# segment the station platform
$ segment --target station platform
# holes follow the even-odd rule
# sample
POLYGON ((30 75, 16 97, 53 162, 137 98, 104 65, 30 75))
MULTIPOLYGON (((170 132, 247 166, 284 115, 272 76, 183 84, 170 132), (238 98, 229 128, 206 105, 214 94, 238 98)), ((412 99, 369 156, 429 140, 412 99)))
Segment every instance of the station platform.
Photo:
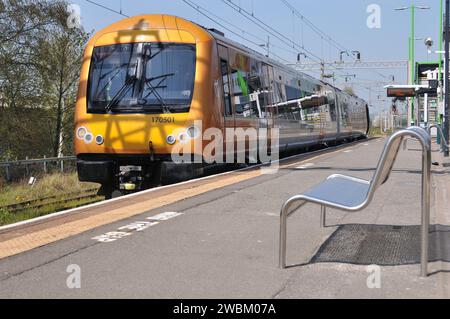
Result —
MULTIPOLYGON (((326 228, 320 228, 320 207, 307 205, 290 218, 288 225, 288 269, 278 269, 279 211, 285 200, 309 188, 332 174, 339 173, 365 179, 371 178, 386 140, 381 138, 361 142, 316 154, 304 155, 283 162, 277 174, 264 174, 258 169, 236 172, 173 186, 77 211, 57 218, 0 232, 0 298, 240 298, 450 298, 450 172, 441 166, 433 166, 429 278, 419 278, 420 248, 420 217, 421 151, 418 144, 408 143, 409 151, 401 151, 390 180, 378 190, 371 205, 360 213, 346 213, 329 209, 326 228), (81 289, 70 289, 67 285, 69 265, 79 265, 81 289), (367 265, 381 266, 379 288, 369 287, 367 282, 372 273, 367 265)), ((433 161, 442 162, 440 152, 433 151, 433 161)))

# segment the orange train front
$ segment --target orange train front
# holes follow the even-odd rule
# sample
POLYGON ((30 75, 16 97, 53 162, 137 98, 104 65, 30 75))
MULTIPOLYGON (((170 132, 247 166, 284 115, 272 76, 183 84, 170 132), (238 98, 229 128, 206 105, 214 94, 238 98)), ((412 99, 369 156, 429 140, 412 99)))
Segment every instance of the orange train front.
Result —
MULTIPOLYGON (((193 145, 206 128, 217 128, 223 131, 227 128, 278 128, 280 133, 280 151, 334 141, 364 137, 368 130, 368 110, 365 102, 304 74, 295 71, 226 38, 219 31, 206 29, 194 23, 170 15, 143 15, 122 20, 97 33, 90 41, 86 49, 81 74, 75 117, 75 145, 79 180, 100 183, 102 192, 109 197, 158 185, 171 183, 202 175, 208 164, 173 163, 171 153, 179 143, 193 145), (194 126, 196 121, 201 121, 201 128, 194 126)), ((202 157, 202 149, 192 147, 193 152, 202 157)), ((208 141, 200 141, 200 146, 205 147, 208 141)))

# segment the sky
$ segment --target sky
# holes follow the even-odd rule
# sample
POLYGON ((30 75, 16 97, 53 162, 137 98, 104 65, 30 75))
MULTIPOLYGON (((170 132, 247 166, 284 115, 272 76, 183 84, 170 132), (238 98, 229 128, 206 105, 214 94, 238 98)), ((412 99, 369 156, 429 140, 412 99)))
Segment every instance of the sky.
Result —
MULTIPOLYGON (((416 61, 437 60, 438 56, 434 51, 439 50, 439 28, 440 0, 287 0, 303 17, 310 21, 327 36, 331 38, 348 51, 360 51, 362 61, 408 61, 408 38, 410 34, 411 16, 409 10, 397 11, 394 8, 407 7, 413 3, 417 6, 429 6, 429 10, 417 10, 415 15, 416 61), (380 21, 379 28, 368 28, 367 20, 372 12, 367 12, 370 5, 376 5, 380 13, 380 21), (429 37, 434 40, 433 53, 428 55, 424 40, 429 37)), ((231 27, 212 15, 213 20, 207 18, 181 0, 91 0, 97 3, 130 16, 142 14, 163 13, 179 16, 207 27, 212 27, 224 31, 226 36, 261 52, 266 53, 267 49, 254 44, 264 44, 262 40, 267 38, 269 34, 228 6, 225 0, 188 0, 209 11, 209 15, 214 14, 237 28, 231 27), (218 21, 246 39, 251 39, 254 43, 249 43, 212 21, 218 21)), ((270 52, 291 63, 295 63, 301 45, 307 50, 307 58, 300 57, 305 63, 320 59, 329 62, 339 61, 340 57, 339 50, 321 37, 309 27, 284 4, 282 0, 231 0, 235 3, 298 45, 296 49, 270 35, 270 52)), ((383 86, 389 84, 393 75, 397 84, 407 84, 407 69, 382 69, 377 71, 359 70, 327 70, 327 73, 335 73, 337 87, 351 86, 357 94, 371 103, 375 112, 388 106, 390 102, 385 96, 383 86)), ((97 31, 125 17, 93 4, 86 0, 71 0, 70 3, 79 5, 82 25, 86 31, 97 31)), ((344 55, 344 60, 352 61, 352 58, 344 55)), ((319 77, 318 71, 310 75, 319 77)))

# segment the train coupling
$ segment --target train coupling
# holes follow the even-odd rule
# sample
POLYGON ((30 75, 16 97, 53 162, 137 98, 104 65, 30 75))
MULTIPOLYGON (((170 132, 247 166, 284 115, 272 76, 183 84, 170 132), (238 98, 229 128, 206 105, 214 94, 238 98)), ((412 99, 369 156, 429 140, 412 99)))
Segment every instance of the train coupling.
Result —
POLYGON ((143 185, 144 179, 143 174, 143 170, 141 166, 121 166, 119 176, 119 188, 121 191, 130 192, 141 190, 143 185))

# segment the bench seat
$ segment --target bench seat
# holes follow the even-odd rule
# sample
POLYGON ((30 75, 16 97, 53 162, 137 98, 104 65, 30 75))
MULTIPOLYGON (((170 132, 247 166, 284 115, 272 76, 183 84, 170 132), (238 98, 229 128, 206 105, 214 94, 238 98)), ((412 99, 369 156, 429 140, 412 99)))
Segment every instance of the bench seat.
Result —
POLYGON ((365 200, 370 187, 370 182, 352 177, 341 175, 331 175, 328 179, 305 192, 303 194, 310 202, 314 202, 325 206, 341 208, 342 206, 347 207, 355 207, 361 205, 365 200))

